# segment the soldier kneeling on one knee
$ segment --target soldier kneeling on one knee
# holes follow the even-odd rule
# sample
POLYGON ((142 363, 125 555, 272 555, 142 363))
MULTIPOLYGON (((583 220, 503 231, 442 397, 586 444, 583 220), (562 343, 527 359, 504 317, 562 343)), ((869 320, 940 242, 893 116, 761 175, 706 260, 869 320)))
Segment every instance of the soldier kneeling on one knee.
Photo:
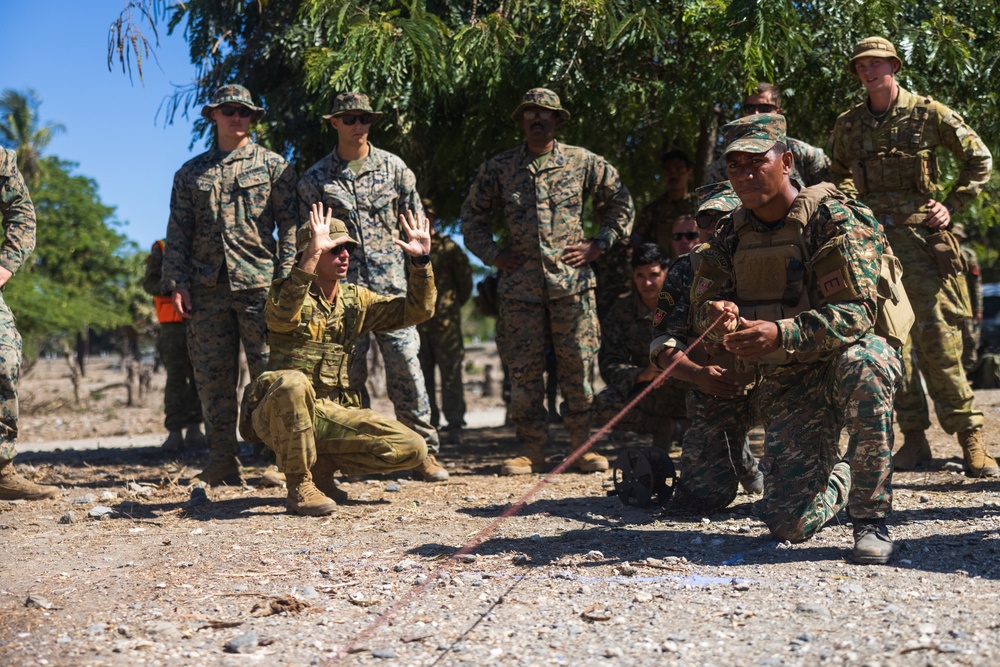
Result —
POLYGON ((340 282, 346 277, 351 254, 358 242, 349 236, 346 226, 319 203, 312 206, 308 226, 299 231, 297 262, 290 276, 273 282, 265 307, 270 353, 269 369, 248 388, 241 431, 246 439, 264 443, 273 450, 286 477, 288 509, 298 514, 314 516, 329 514, 347 495, 335 485, 334 475, 338 470, 345 475, 390 472, 415 468, 428 454, 423 438, 401 423, 361 406, 360 395, 350 384, 348 374, 357 338, 369 332, 395 330, 422 322, 432 317, 436 295, 429 255, 430 239, 427 220, 408 211, 400 220, 409 240, 396 242, 410 258, 407 294, 402 297, 383 297, 361 286, 340 282))

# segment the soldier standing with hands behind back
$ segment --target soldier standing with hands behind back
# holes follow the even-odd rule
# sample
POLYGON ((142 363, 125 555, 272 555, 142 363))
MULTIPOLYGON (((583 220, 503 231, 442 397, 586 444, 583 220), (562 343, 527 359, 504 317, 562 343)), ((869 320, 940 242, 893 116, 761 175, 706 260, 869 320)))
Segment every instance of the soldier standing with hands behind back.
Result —
POLYGON ((893 458, 896 469, 909 470, 932 457, 925 431, 930 425, 926 401, 912 362, 911 348, 926 380, 941 426, 948 433, 956 433, 964 454, 966 475, 973 477, 1000 477, 1000 467, 988 452, 982 434, 984 415, 974 404, 974 395, 963 371, 960 323, 971 316, 958 241, 949 231, 953 213, 975 198, 990 177, 992 158, 984 143, 956 112, 929 97, 916 95, 900 87, 894 77, 903 65, 892 43, 882 37, 869 37, 856 44, 848 65, 868 92, 867 98, 838 117, 832 136, 832 179, 844 192, 866 203, 884 226, 887 239, 903 267, 902 280, 917 319, 902 353, 905 389, 897 395, 896 408, 904 442, 893 458), (935 152, 939 147, 949 150, 961 164, 961 173, 948 195, 942 198, 935 152))

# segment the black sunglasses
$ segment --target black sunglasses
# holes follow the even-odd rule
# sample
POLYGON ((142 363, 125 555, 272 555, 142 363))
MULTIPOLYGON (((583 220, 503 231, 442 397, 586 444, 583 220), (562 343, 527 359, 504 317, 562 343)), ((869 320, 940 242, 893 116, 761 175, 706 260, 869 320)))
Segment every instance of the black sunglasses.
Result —
POLYGON ((697 232, 688 232, 684 233, 676 233, 672 234, 673 241, 681 241, 682 239, 691 240, 697 240, 701 235, 697 232))
POLYGON ((340 117, 344 125, 350 126, 358 122, 364 125, 369 125, 373 123, 376 117, 374 113, 364 113, 366 114, 354 115, 344 115, 340 117))
POLYGON ((220 106, 219 109, 223 116, 227 117, 231 117, 235 114, 238 114, 242 118, 246 118, 252 115, 252 110, 244 106, 220 106))
POLYGON ((346 250, 347 254, 351 255, 357 247, 356 244, 347 242, 334 247, 329 252, 339 256, 341 254, 346 250))
POLYGON ((747 116, 748 115, 758 113, 771 113, 777 110, 777 106, 773 104, 745 104, 743 106, 743 110, 747 116))

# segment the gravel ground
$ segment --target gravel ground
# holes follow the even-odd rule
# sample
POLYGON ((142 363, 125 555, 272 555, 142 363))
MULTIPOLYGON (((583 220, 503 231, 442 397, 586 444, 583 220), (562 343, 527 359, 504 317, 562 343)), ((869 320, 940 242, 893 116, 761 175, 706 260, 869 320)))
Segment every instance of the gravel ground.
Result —
MULTIPOLYGON (((889 566, 856 566, 849 561, 852 532, 842 517, 805 544, 791 545, 771 541, 742 494, 728 511, 708 517, 627 507, 607 495, 608 475, 565 474, 547 483, 520 514, 503 522, 474 553, 449 564, 448 557, 496 519, 540 479, 496 477, 499 461, 516 448, 510 429, 476 429, 462 448, 446 448, 442 456, 453 477, 439 486, 390 477, 345 483, 352 500, 327 518, 301 518, 285 513, 282 490, 255 487, 263 463, 246 456, 248 487, 212 489, 201 503, 184 484, 204 458, 165 459, 156 448, 29 453, 18 458, 25 474, 66 489, 59 499, 0 504, 0 665, 628 665, 995 665, 1000 663, 1000 557, 1000 481, 967 480, 961 473, 956 443, 936 428, 930 434, 937 461, 925 472, 896 474, 895 510, 889 521, 898 551, 889 566)), ((1000 392, 978 392, 996 453, 1000 392)), ((553 427, 553 452, 566 451, 566 431, 553 427)))

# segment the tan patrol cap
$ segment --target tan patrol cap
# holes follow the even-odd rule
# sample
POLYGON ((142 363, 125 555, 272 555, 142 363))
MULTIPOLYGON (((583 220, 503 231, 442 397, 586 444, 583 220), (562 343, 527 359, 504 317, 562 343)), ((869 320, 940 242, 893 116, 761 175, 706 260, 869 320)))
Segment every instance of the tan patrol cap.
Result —
MULTIPOLYGON (((330 224, 330 231, 329 235, 332 241, 338 246, 347 243, 353 243, 355 246, 359 245, 358 241, 351 237, 345 223, 341 220, 337 218, 332 218, 330 224)), ((304 252, 307 248, 312 237, 312 231, 310 226, 306 224, 298 230, 296 242, 298 254, 304 252)))
POLYGON ((863 39, 856 44, 853 50, 849 63, 849 69, 852 74, 856 74, 855 60, 862 57, 877 57, 893 59, 899 64, 899 68, 902 69, 902 62, 898 55, 894 46, 888 39, 881 37, 874 36, 863 39))

